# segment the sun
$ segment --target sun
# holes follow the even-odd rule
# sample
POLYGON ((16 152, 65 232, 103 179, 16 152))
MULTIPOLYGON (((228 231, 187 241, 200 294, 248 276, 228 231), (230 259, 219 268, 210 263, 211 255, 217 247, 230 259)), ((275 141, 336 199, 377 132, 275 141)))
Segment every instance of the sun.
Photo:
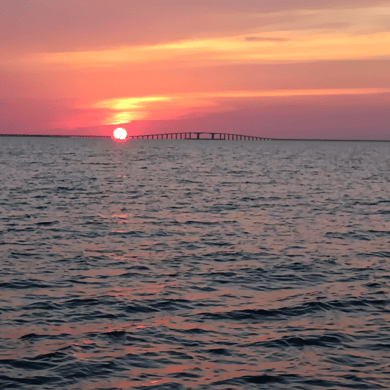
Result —
POLYGON ((118 128, 114 130, 113 135, 114 138, 120 140, 125 140, 127 137, 127 131, 125 129, 121 128, 118 128))

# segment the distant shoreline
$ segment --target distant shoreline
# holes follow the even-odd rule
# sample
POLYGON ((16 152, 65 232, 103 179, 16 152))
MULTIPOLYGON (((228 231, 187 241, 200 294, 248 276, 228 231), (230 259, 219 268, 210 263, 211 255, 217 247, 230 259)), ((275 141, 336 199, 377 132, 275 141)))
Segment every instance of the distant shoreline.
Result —
MULTIPOLYGON (((376 139, 369 140, 361 139, 314 139, 306 138, 302 139, 298 138, 267 138, 266 141, 310 141, 317 142, 315 141, 328 142, 390 142, 390 140, 376 139)), ((36 137, 59 138, 93 138, 108 139, 112 139, 112 136, 83 135, 52 135, 28 134, 0 134, 0 137, 36 137)), ((231 141, 233 140, 216 139, 202 138, 198 139, 192 138, 194 139, 182 139, 182 141, 189 141, 187 140, 196 141, 231 141)), ((172 140, 176 141, 180 141, 180 139, 172 139, 172 140)), ((171 139, 163 139, 164 141, 171 140, 171 139)))

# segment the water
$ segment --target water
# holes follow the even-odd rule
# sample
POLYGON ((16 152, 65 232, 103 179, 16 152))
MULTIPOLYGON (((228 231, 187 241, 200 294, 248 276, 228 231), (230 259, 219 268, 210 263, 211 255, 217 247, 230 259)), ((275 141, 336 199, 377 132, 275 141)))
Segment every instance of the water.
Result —
POLYGON ((390 387, 390 194, 390 143, 352 142, 137 141, 124 143, 95 139, 1 138, 0 143, 0 389, 381 389, 390 387))

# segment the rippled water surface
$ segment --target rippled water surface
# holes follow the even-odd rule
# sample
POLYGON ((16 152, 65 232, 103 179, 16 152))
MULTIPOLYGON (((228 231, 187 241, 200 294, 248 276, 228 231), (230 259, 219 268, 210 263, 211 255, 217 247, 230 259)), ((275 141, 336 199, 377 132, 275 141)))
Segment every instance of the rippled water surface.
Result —
POLYGON ((390 174, 390 143, 338 142, 144 141, 117 143, 111 140, 0 137, 0 389, 385 389, 390 388, 390 174))

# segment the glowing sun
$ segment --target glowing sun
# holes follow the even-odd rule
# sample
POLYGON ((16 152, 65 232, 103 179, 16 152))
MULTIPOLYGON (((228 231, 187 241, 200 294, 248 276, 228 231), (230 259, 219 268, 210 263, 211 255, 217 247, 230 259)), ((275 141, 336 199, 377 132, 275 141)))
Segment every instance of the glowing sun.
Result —
POLYGON ((127 131, 125 129, 121 128, 114 129, 113 136, 115 139, 124 140, 127 138, 127 131))

